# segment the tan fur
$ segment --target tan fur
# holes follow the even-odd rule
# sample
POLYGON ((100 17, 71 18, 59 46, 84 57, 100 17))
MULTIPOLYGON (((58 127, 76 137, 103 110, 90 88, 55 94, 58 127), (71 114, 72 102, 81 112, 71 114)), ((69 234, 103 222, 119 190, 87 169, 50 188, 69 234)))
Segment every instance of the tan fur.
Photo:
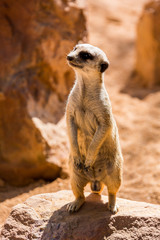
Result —
POLYGON ((101 71, 102 64, 109 64, 106 55, 99 49, 88 44, 78 44, 75 48, 67 57, 70 66, 75 70, 76 76, 76 80, 69 96, 66 108, 66 117, 68 133, 70 144, 70 157, 69 162, 71 178, 71 186, 76 199, 73 203, 68 204, 68 211, 73 212, 78 210, 85 201, 84 194, 84 187, 89 181, 91 184, 91 188, 96 188, 99 189, 93 192, 100 192, 105 184, 108 189, 109 200, 108 207, 113 213, 117 213, 116 194, 121 184, 122 172, 122 166, 123 158, 121 152, 117 127, 112 112, 111 104, 104 85, 103 74, 101 71), (90 58, 93 57, 93 59, 82 59, 80 53, 84 52, 89 53, 90 58), (92 184, 97 180, 97 184, 92 184))

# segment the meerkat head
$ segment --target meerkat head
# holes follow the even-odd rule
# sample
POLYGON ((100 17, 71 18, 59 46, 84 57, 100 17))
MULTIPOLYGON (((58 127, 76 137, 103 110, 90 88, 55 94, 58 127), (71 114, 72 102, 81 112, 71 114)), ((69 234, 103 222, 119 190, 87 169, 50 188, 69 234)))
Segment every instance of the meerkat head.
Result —
POLYGON ((91 72, 91 71, 95 73, 95 71, 101 73, 102 73, 108 68, 109 64, 108 58, 102 50, 96 47, 89 44, 79 44, 74 47, 74 49, 67 55, 67 59, 70 66, 76 71, 83 72, 87 72, 87 73, 91 72))

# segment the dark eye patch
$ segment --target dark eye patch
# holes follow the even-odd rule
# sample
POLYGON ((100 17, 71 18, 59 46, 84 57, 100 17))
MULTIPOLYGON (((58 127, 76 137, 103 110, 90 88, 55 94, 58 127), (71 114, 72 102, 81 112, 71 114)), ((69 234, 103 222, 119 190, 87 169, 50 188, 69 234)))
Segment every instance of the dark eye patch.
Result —
POLYGON ((87 52, 83 51, 82 50, 79 54, 79 57, 83 60, 89 60, 87 59, 92 60, 94 59, 94 56, 91 54, 87 52))
POLYGON ((74 47, 73 50, 74 51, 78 48, 76 47, 74 47))

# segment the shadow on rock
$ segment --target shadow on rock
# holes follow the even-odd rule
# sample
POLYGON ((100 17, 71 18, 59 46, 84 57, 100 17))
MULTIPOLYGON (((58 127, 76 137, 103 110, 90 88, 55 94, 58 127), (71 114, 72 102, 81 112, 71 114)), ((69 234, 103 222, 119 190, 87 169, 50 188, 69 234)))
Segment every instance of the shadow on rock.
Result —
POLYGON ((79 211, 71 214, 67 212, 66 208, 67 204, 58 210, 54 212, 44 230, 41 240, 53 240, 72 239, 76 240, 81 239, 85 240, 92 239, 92 240, 103 239, 107 232, 109 236, 113 231, 109 228, 110 219, 112 214, 107 210, 107 203, 104 204, 102 200, 100 195, 91 193, 87 198, 86 196, 86 201, 79 211))

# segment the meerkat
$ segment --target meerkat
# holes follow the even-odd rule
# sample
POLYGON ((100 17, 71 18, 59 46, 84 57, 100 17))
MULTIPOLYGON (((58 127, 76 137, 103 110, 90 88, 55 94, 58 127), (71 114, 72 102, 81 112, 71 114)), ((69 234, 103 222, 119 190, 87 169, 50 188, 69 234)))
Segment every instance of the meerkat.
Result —
POLYGON ((71 178, 71 185, 75 200, 67 205, 67 210, 70 212, 78 211, 85 201, 84 190, 85 185, 90 182, 92 192, 100 194, 103 189, 104 185, 106 185, 108 190, 108 208, 112 213, 116 213, 118 209, 116 202, 116 195, 121 184, 123 159, 120 146, 118 131, 113 115, 109 97, 104 85, 104 71, 108 68, 109 64, 108 58, 102 50, 89 44, 77 44, 74 48, 67 56, 68 64, 74 69, 76 76, 76 81, 69 95, 66 107, 66 117, 67 127, 70 145, 70 150, 69 163, 71 178))

